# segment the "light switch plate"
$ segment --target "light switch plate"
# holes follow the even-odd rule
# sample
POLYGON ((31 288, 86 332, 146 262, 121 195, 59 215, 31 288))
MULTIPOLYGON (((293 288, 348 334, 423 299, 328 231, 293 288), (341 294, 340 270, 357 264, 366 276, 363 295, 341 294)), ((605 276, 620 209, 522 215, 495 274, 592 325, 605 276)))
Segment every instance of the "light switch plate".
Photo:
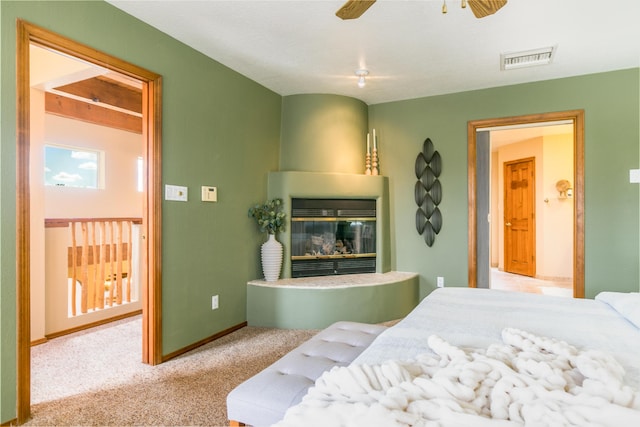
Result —
POLYGON ((640 183, 640 169, 631 169, 629 172, 629 182, 632 183, 640 183))
POLYGON ((217 202, 217 187, 209 186, 202 186, 201 189, 202 195, 201 193, 202 201, 205 202, 217 202))
POLYGON ((188 188, 183 186, 165 185, 165 200, 180 201, 188 201, 188 188))

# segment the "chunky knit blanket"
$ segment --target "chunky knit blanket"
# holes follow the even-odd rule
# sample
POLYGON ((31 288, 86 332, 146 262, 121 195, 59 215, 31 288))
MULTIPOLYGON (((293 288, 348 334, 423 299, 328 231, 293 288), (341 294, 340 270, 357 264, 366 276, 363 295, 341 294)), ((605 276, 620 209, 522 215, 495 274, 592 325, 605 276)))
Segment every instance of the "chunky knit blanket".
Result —
POLYGON ((322 375, 299 404, 289 409, 277 427, 378 426, 478 426, 640 426, 640 393, 623 383, 624 370, 610 354, 594 350, 580 351, 563 341, 534 335, 517 329, 503 329, 502 343, 490 345, 486 350, 458 348, 434 335, 428 337, 428 344, 433 353, 425 353, 410 361, 390 361, 377 365, 355 365, 334 368, 322 375))

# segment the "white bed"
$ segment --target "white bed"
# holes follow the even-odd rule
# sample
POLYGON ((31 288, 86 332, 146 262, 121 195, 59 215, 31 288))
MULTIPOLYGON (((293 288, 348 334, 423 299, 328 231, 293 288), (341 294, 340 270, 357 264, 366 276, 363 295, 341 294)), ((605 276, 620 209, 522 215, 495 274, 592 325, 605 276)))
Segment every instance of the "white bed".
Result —
MULTIPOLYGON (((336 368, 320 377, 300 404, 290 409, 279 426, 308 425, 383 425, 466 426, 561 425, 640 425, 640 294, 601 293, 595 300, 577 299, 471 288, 443 288, 435 291, 422 301, 406 318, 384 332, 348 367, 336 368), (524 377, 521 371, 501 375, 510 379, 513 390, 505 394, 510 401, 500 413, 496 391, 492 390, 482 414, 475 414, 478 399, 473 396, 452 403, 437 394, 446 388, 450 391, 462 382, 460 373, 468 372, 468 366, 478 361, 499 363, 492 354, 519 358, 517 363, 526 364, 531 372, 544 368, 550 373, 524 377), (425 387, 434 392, 432 402, 421 402, 411 382, 426 375, 425 387), (557 374, 569 380, 558 388, 539 386, 557 374), (449 374, 448 383, 435 386, 432 380, 443 380, 436 368, 449 374), (524 399, 518 393, 529 387, 524 399)), ((496 383, 482 378, 465 390, 480 389, 479 384, 496 383)))

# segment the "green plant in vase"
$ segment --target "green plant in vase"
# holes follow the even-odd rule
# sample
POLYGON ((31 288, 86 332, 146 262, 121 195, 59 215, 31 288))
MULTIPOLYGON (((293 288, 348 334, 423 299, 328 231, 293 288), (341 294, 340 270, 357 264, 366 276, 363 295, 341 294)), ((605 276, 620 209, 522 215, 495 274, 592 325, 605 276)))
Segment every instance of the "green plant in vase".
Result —
POLYGON ((261 205, 259 204, 252 207, 248 210, 248 215, 256 220, 256 222, 262 232, 267 232, 269 236, 268 240, 261 245, 261 258, 264 277, 266 281, 275 281, 279 279, 282 265, 283 249, 282 244, 275 239, 275 233, 285 230, 285 221, 286 215, 283 209, 283 201, 279 198, 269 200, 261 205))
POLYGON ((264 204, 258 204, 250 208, 248 212, 248 215, 256 220, 257 224, 262 232, 266 231, 269 234, 275 234, 285 229, 285 219, 286 215, 283 209, 283 199, 277 198, 265 202, 264 204))

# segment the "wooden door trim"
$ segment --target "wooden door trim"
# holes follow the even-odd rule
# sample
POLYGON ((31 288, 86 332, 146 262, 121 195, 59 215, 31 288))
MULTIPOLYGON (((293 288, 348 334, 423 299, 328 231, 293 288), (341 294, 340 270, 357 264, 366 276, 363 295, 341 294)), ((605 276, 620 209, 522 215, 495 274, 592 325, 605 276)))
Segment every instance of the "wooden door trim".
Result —
POLYGON ((584 286, 585 275, 584 250, 584 140, 584 110, 572 110, 566 111, 479 120, 467 122, 468 146, 468 287, 477 287, 477 208, 476 133, 479 129, 503 126, 531 124, 560 121, 573 121, 574 182, 573 185, 574 193, 573 248, 573 279, 574 283, 573 296, 577 298, 584 298, 585 291, 584 286))
POLYGON ((143 135, 146 141, 147 176, 145 182, 146 196, 143 215, 143 227, 146 246, 142 252, 147 255, 143 285, 143 328, 144 362, 154 365, 162 362, 161 323, 161 202, 162 198, 161 183, 161 110, 161 76, 157 74, 22 20, 17 20, 17 30, 16 63, 17 67, 16 98, 17 117, 16 158, 16 263, 17 390, 17 424, 26 423, 30 414, 30 383, 31 379, 30 362, 30 197, 29 171, 30 119, 29 44, 34 43, 73 56, 142 81, 144 86, 143 95, 143 135))
POLYGON ((504 213, 505 213, 503 220, 504 233, 503 256, 503 266, 505 272, 511 272, 507 267, 507 242, 505 222, 507 217, 507 195, 509 191, 509 187, 507 184, 507 169, 513 165, 523 163, 530 163, 532 166, 532 172, 533 178, 531 184, 533 191, 529 190, 530 195, 531 215, 531 221, 527 232, 531 237, 531 245, 530 249, 532 256, 529 267, 529 272, 531 273, 531 277, 535 277, 536 267, 536 223, 537 215, 535 209, 535 193, 536 189, 535 174, 535 157, 527 157, 504 162, 503 165, 503 189, 504 193, 503 204, 504 213))

